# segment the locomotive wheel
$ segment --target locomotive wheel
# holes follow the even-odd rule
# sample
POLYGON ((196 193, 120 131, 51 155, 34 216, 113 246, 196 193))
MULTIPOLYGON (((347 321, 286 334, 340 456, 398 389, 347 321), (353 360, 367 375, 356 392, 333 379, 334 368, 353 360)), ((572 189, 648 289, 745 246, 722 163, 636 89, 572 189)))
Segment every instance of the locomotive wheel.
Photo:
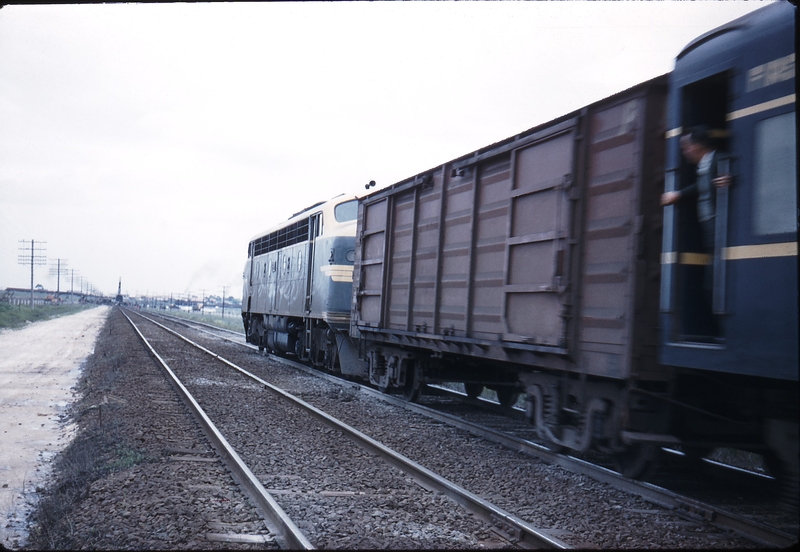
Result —
POLYGON ((615 456, 615 461, 618 472, 626 478, 635 479, 640 479, 651 472, 655 465, 655 460, 660 450, 659 446, 649 443, 637 443, 630 446, 626 451, 615 456))
POLYGON ((466 395, 470 398, 474 399, 480 396, 484 389, 484 385, 473 383, 463 383, 466 395))

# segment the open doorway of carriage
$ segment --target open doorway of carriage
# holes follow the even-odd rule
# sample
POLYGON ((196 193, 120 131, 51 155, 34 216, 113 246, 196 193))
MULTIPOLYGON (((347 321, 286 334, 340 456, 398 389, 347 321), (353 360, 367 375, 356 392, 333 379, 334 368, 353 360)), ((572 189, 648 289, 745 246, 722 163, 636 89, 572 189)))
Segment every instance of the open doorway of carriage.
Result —
MULTIPOLYGON (((712 273, 715 269, 714 256, 720 254, 717 247, 714 252, 704 250, 695 201, 683 201, 676 206, 678 262, 674 293, 676 299, 675 326, 677 333, 674 337, 677 341, 694 342, 715 342, 724 337, 719 316, 714 314, 712 306, 713 287, 719 283, 712 273)), ((716 150, 718 162, 728 163, 729 135, 726 120, 729 102, 729 88, 730 76, 727 71, 683 86, 681 115, 683 134, 693 127, 702 125, 708 128, 716 150)), ((696 181, 696 167, 681 156, 677 177, 679 181, 678 189, 684 189, 696 181)))

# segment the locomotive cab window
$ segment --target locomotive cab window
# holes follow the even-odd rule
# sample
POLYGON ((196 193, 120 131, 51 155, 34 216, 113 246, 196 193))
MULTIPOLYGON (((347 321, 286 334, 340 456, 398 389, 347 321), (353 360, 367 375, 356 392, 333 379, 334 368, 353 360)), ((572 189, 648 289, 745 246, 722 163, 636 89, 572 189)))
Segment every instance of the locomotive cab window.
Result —
POLYGON ((347 202, 341 203, 335 206, 334 211, 334 216, 337 222, 346 222, 354 220, 357 218, 358 200, 352 200, 347 202))

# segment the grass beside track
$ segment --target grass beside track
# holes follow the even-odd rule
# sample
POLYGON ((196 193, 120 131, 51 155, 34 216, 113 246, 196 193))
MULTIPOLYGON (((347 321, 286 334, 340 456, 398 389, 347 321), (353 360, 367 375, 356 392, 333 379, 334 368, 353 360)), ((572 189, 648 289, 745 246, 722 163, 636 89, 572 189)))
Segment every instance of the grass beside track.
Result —
POLYGON ((54 305, 45 305, 33 307, 20 305, 13 305, 9 303, 0 303, 0 328, 9 328, 14 329, 22 327, 27 323, 50 319, 62 316, 70 315, 83 310, 93 307, 97 305, 76 304, 54 305))
MULTIPOLYGON (((198 322, 209 324, 217 327, 242 333, 244 330, 241 316, 236 312, 236 316, 227 315, 223 318, 222 316, 208 313, 204 314, 197 312, 190 312, 179 310, 170 310, 166 311, 153 311, 157 313, 163 313, 171 316, 178 317, 198 322)), ((149 311, 145 309, 141 309, 143 314, 149 311)))

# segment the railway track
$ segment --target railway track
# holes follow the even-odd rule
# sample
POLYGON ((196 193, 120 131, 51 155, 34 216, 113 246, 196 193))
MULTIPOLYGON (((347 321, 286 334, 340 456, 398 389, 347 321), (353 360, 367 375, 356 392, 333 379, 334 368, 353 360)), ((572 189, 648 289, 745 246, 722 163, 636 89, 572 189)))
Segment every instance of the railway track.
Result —
MULTIPOLYGON (((657 516, 662 511, 681 520, 667 523, 660 519, 656 524, 665 524, 680 535, 690 537, 702 534, 701 542, 721 542, 728 547, 732 541, 742 545, 737 539, 746 539, 755 546, 786 546, 797 540, 792 533, 776 529, 759 520, 729 513, 722 509, 653 485, 625 480, 609 470, 575 458, 553 454, 545 448, 510 434, 515 430, 508 427, 510 422, 507 417, 495 418, 506 427, 499 430, 487 428, 487 422, 471 423, 450 414, 439 412, 425 406, 415 405, 348 383, 344 389, 359 389, 361 395, 374 395, 382 401, 388 401, 399 407, 426 417, 435 417, 437 424, 446 423, 501 444, 529 456, 540 458, 550 465, 562 467, 580 478, 585 476, 645 501, 640 507, 627 507, 625 518, 629 523, 631 515, 647 518, 657 516)), ((556 523, 553 534, 562 536, 573 545, 588 546, 593 544, 592 538, 573 538, 581 532, 561 528, 562 524, 556 523)), ((399 431, 384 431, 381 440, 385 442, 403 441, 406 437, 399 431)), ((338 401, 341 411, 337 415, 345 419, 359 415, 350 413, 353 409, 349 403, 338 401)), ((520 512, 535 511, 525 506, 526 499, 522 499, 512 507, 507 505, 509 510, 520 512)), ((264 364, 264 358, 252 358, 253 352, 243 354, 248 361, 256 366, 264 364)), ((418 422, 414 422, 417 431, 428 432, 418 422)), ((243 346, 243 339, 233 336, 232 341, 243 346)), ((463 450, 460 456, 462 461, 469 457, 463 450)), ((180 325, 190 325, 186 320, 178 319, 180 325)), ((537 524, 545 528, 551 527, 546 522, 537 524)), ((541 521, 534 514, 528 519, 541 521)), ((227 347, 216 338, 221 349, 227 347)), ((209 330, 219 336, 219 329, 209 330)), ((377 434, 382 430, 378 429, 369 429, 377 434)), ((228 354, 235 354, 230 345, 228 354)), ((602 542, 605 537, 593 536, 602 542)), ((201 340, 209 339, 213 342, 215 338, 197 338, 201 340)), ((354 418, 353 424, 363 423, 354 418)), ((393 426, 390 421, 383 425, 393 426)), ((602 495, 608 490, 598 491, 602 495)), ((344 395, 353 392, 345 390, 344 395)), ((398 447, 406 446, 401 443, 398 447)))
POLYGON ((721 528, 732 530, 765 546, 786 547, 796 543, 798 530, 797 517, 778 504, 777 481, 760 474, 707 460, 688 460, 662 450, 662 457, 654 472, 641 481, 626 479, 613 470, 614 462, 610 456, 592 453, 578 457, 552 453, 538 439, 519 411, 510 416, 507 410, 492 404, 479 408, 471 407, 479 401, 460 394, 438 389, 439 396, 429 397, 422 407, 433 411, 435 416, 452 417, 455 424, 507 446, 547 460, 576 473, 581 473, 684 515, 688 519, 704 519, 721 528), (459 395, 457 400, 449 399, 454 394, 459 395))
POLYGON ((258 377, 185 339, 149 318, 141 317, 150 323, 130 322, 175 383, 204 427, 221 456, 228 459, 235 477, 264 513, 269 525, 281 536, 281 543, 290 548, 313 548, 312 542, 323 548, 426 548, 447 546, 468 547, 490 547, 563 548, 567 545, 408 459, 258 377), (362 523, 357 512, 366 512, 372 522, 362 523), (449 500, 456 502, 466 510, 461 514, 449 500))

